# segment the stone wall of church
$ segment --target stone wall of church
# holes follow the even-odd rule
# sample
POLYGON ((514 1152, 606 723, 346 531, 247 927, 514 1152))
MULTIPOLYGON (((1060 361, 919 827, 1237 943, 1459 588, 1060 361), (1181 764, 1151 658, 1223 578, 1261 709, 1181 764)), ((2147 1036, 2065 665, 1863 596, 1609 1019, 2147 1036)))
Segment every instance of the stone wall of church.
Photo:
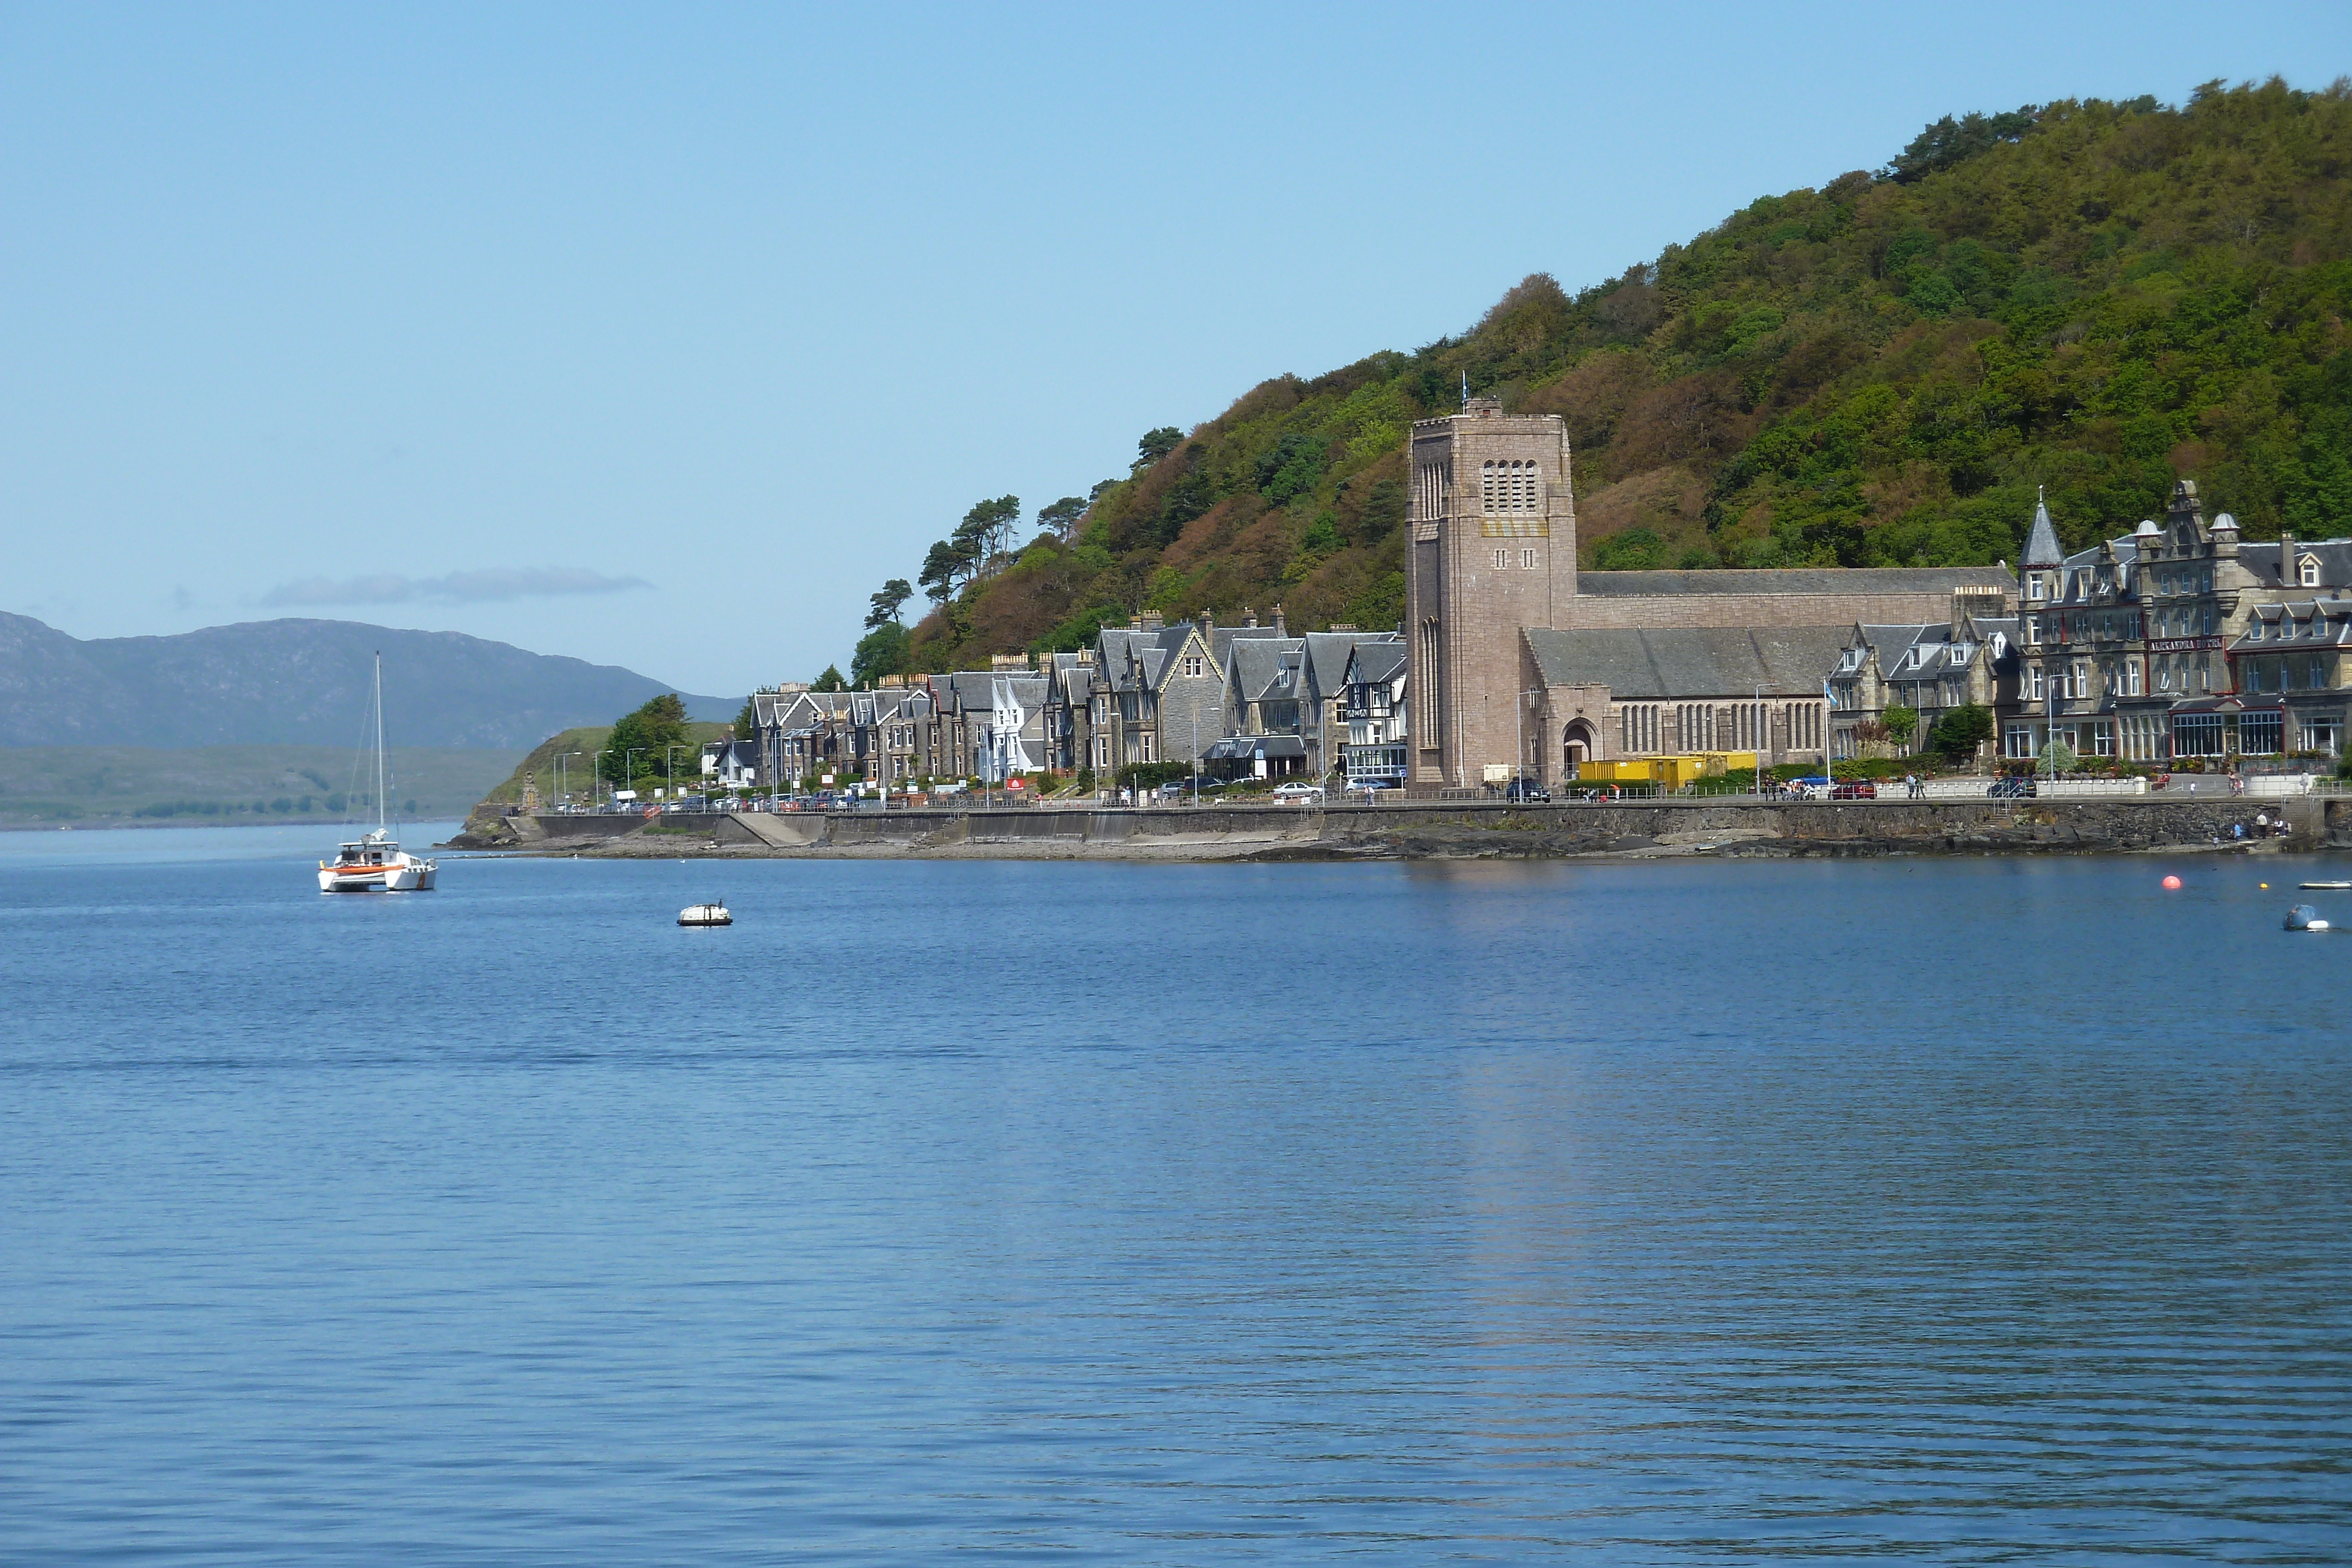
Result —
POLYGON ((1748 627, 1752 628, 1850 627, 1858 622, 1877 626, 1944 622, 1952 612, 1952 593, 1947 586, 1916 592, 1748 594, 1579 595, 1561 625, 1580 628, 1748 627))

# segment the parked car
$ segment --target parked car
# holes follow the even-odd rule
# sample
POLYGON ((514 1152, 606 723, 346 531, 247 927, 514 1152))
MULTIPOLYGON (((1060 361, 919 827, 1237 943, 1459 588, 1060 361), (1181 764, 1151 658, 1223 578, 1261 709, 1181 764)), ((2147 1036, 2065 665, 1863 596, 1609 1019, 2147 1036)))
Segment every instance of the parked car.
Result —
POLYGON ((1837 783, 1828 791, 1831 800, 1874 800, 1876 795, 1874 783, 1865 780, 1849 780, 1837 783))
POLYGON ((1351 780, 1345 785, 1345 792, 1349 794, 1361 793, 1370 800, 1377 798, 1382 791, 1394 790, 1402 788, 1396 780, 1385 779, 1367 779, 1360 780, 1351 780))
POLYGON ((1271 792, 1275 800, 1280 803, 1322 803, 1326 795, 1321 786, 1301 781, 1290 781, 1276 786, 1271 792))
POLYGON ((1522 777, 1512 780, 1504 792, 1507 800, 1522 803, 1549 803, 1551 800, 1551 792, 1535 780, 1522 777))

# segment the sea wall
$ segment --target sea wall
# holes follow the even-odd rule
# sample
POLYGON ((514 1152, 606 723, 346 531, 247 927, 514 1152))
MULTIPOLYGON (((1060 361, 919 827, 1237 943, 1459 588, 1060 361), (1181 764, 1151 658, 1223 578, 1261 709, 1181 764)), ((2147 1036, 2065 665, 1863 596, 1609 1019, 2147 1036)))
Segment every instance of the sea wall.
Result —
POLYGON ((1526 806, 1462 802, 1307 809, 1243 805, 1139 810, 1041 807, 810 813, 544 815, 518 825, 517 837, 498 846, 548 852, 632 854, 908 855, 1218 859, 1548 857, 1596 854, 1851 855, 2124 852, 2276 842, 2292 849, 2352 847, 2352 800, 2154 799, 1993 800, 1797 802, 1732 799, 1526 806), (2266 835, 2256 818, 2284 819, 2291 832, 2280 839, 2266 835))

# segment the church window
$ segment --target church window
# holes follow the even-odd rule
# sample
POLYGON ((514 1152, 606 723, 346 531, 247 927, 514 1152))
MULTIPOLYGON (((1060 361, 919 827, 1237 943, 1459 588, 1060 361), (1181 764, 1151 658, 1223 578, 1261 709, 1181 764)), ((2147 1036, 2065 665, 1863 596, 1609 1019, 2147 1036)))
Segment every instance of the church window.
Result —
POLYGON ((1434 618, 1426 618, 1420 627, 1419 667, 1415 677, 1420 689, 1412 698, 1416 709, 1429 722, 1422 726, 1424 747, 1433 747, 1436 742, 1434 724, 1438 686, 1439 643, 1439 622, 1434 618))

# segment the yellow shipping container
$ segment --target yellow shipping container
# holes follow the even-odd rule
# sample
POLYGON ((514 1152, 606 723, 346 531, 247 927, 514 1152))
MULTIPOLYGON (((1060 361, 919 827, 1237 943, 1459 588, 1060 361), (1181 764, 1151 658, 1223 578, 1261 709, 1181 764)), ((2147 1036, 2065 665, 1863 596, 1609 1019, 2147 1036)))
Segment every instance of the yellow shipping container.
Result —
POLYGON ((1712 752, 1585 761, 1579 765, 1579 782, 1590 784, 1650 784, 1666 791, 1678 790, 1700 779, 1740 769, 1752 770, 1758 763, 1755 752, 1712 752))

